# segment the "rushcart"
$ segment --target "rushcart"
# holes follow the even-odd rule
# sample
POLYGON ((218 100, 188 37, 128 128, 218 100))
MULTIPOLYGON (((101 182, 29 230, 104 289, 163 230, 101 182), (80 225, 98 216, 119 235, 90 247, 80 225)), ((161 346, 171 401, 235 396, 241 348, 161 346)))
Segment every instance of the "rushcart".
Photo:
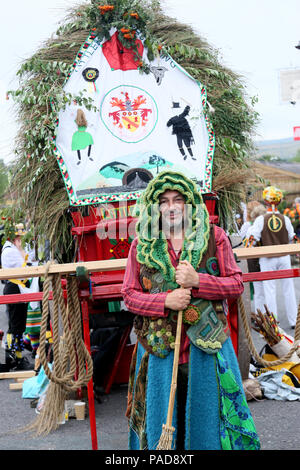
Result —
MULTIPOLYGON (((92 0, 70 12, 68 19, 46 45, 20 67, 21 86, 19 90, 9 93, 19 105, 19 116, 23 126, 18 145, 14 189, 24 213, 29 214, 36 233, 50 238, 52 257, 62 263, 75 263, 70 272, 76 273, 85 344, 91 353, 91 324, 103 329, 118 328, 120 334, 103 381, 105 393, 109 393, 113 383, 126 383, 134 340, 132 336, 132 319, 122 304, 121 287, 130 244, 135 235, 136 209, 143 191, 151 179, 163 169, 180 171, 194 180, 202 194, 212 223, 219 224, 228 230, 233 230, 235 217, 253 174, 247 158, 251 143, 250 135, 255 122, 255 114, 244 98, 244 89, 237 75, 221 65, 211 47, 188 27, 167 16, 157 2, 134 2, 126 0, 98 1, 92 0), (76 270, 93 262, 100 263, 103 269, 76 270)), ((239 328, 237 303, 229 303, 229 322, 234 349, 239 357, 239 328)), ((97 448, 93 379, 88 382, 89 410, 93 450, 97 448)), ((240 357, 241 363, 248 361, 240 357)))

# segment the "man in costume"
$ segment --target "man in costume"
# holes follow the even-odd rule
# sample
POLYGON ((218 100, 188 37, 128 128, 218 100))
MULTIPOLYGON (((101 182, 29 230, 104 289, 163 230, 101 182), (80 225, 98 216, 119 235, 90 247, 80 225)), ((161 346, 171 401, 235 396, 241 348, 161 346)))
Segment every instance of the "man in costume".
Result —
MULTIPOLYGON (((241 232, 243 243, 245 247, 251 247, 251 243, 255 243, 252 236, 250 242, 248 234, 251 230, 253 224, 256 218, 260 216, 265 214, 267 210, 265 206, 257 201, 250 201, 247 205, 247 210, 248 214, 247 221, 242 227, 241 232)), ((253 294, 254 312, 257 312, 257 309, 264 313, 264 306, 266 303, 264 293, 263 281, 257 281, 252 283, 253 289, 253 294)), ((259 258, 255 258, 251 259, 247 259, 248 272, 259 272, 260 270, 259 258)))
POLYGON ((177 315, 179 310, 183 310, 183 325, 180 348, 177 391, 173 419, 175 429, 173 446, 178 450, 227 449, 259 449, 259 443, 254 424, 244 394, 238 365, 226 319, 226 298, 237 298, 243 291, 241 272, 236 265, 230 244, 222 228, 209 225, 209 215, 195 184, 181 173, 163 171, 148 184, 141 201, 139 219, 136 227, 137 237, 131 245, 122 291, 126 307, 136 315, 134 322, 137 341, 132 360, 129 384, 127 416, 129 420, 129 448, 134 449, 156 449, 167 413, 173 362, 177 315))
MULTIPOLYGON (((250 240, 251 236, 255 242, 259 242, 263 246, 278 245, 291 243, 295 237, 294 229, 290 220, 287 216, 280 214, 277 208, 281 201, 283 196, 281 191, 277 188, 273 186, 267 186, 263 192, 263 198, 267 207, 267 213, 256 218, 247 235, 250 240)), ((293 280, 292 278, 289 278, 281 280, 287 318, 291 327, 295 327, 297 316, 297 305, 293 280)), ((260 258, 260 271, 270 271, 291 269, 291 262, 290 255, 268 258, 264 257, 260 258)), ((278 317, 276 294, 276 280, 268 280, 263 282, 266 305, 276 318, 278 317)))
MULTIPOLYGON (((17 303, 15 304, 7 304, 8 314, 8 329, 6 337, 6 361, 8 368, 25 369, 31 366, 21 354, 24 348, 23 337, 26 327, 27 311, 28 303, 17 303)), ((18 268, 26 266, 29 256, 22 247, 22 238, 26 233, 23 224, 17 224, 15 227, 14 239, 8 240, 3 245, 1 256, 1 265, 3 269, 18 268)), ((26 280, 16 279, 10 279, 5 282, 3 293, 4 295, 21 294, 20 287, 26 287, 26 280)))

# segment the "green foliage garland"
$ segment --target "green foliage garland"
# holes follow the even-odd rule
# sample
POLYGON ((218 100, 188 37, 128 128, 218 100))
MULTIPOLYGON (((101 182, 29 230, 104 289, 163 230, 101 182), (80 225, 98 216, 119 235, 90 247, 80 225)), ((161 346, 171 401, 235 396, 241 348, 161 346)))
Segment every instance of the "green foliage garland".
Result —
POLYGON ((20 207, 12 206, 8 206, 0 210, 0 234, 2 235, 1 240, 2 245, 7 241, 13 241, 16 237, 16 224, 23 223, 26 233, 26 234, 22 236, 22 245, 24 246, 27 244, 31 245, 33 241, 34 237, 34 229, 32 225, 29 225, 28 221, 25 220, 24 212, 20 207))

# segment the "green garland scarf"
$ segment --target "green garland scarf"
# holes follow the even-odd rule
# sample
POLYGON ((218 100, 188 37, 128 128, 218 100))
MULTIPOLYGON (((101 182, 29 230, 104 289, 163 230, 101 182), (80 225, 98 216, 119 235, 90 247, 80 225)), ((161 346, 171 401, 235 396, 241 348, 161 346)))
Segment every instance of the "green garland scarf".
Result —
POLYGON ((138 239, 137 252, 137 260, 140 264, 144 264, 149 268, 157 269, 173 288, 177 288, 178 284, 175 281, 175 269, 172 264, 168 252, 168 245, 165 236, 159 228, 160 213, 159 208, 159 196, 167 190, 175 190, 181 193, 185 198, 185 202, 188 206, 190 222, 185 232, 185 236, 180 260, 187 260, 196 269, 197 269, 206 250, 208 245, 210 227, 209 226, 209 215, 201 195, 198 190, 195 183, 180 172, 168 171, 162 171, 158 176, 151 180, 143 194, 139 206, 139 218, 136 226, 136 230, 138 239))

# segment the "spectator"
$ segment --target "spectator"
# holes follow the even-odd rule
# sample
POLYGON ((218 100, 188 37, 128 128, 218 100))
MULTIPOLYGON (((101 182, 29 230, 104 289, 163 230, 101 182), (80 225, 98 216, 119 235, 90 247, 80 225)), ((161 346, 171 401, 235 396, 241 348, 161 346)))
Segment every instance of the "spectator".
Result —
MULTIPOLYGON (((28 303, 17 303, 15 304, 7 304, 8 316, 8 329, 6 337, 6 362, 9 367, 19 370, 30 367, 27 360, 23 357, 22 352, 24 348, 23 341, 23 333, 25 333, 28 303)), ((23 248, 22 243, 22 238, 26 233, 23 224, 16 224, 14 235, 8 240, 4 244, 1 255, 1 263, 2 269, 26 267, 29 257, 23 248)), ((8 279, 5 283, 3 295, 20 294, 20 287, 26 287, 27 279, 8 279)))
MULTIPOLYGON (((287 216, 280 214, 277 208, 283 197, 282 192, 277 188, 270 186, 263 190, 263 198, 267 207, 267 211, 265 215, 259 215, 248 232, 248 238, 252 236, 256 243, 259 242, 263 246, 267 246, 285 244, 291 243, 294 239, 295 235, 291 221, 287 216)), ((293 278, 281 279, 282 285, 282 292, 284 299, 286 314, 291 328, 295 328, 297 316, 297 305, 293 278)), ((262 257, 259 261, 261 271, 273 271, 291 269, 291 262, 290 255, 276 257, 262 257)), ((268 309, 274 314, 275 318, 278 318, 276 291, 276 280, 271 280, 263 281, 265 299, 268 309)))

